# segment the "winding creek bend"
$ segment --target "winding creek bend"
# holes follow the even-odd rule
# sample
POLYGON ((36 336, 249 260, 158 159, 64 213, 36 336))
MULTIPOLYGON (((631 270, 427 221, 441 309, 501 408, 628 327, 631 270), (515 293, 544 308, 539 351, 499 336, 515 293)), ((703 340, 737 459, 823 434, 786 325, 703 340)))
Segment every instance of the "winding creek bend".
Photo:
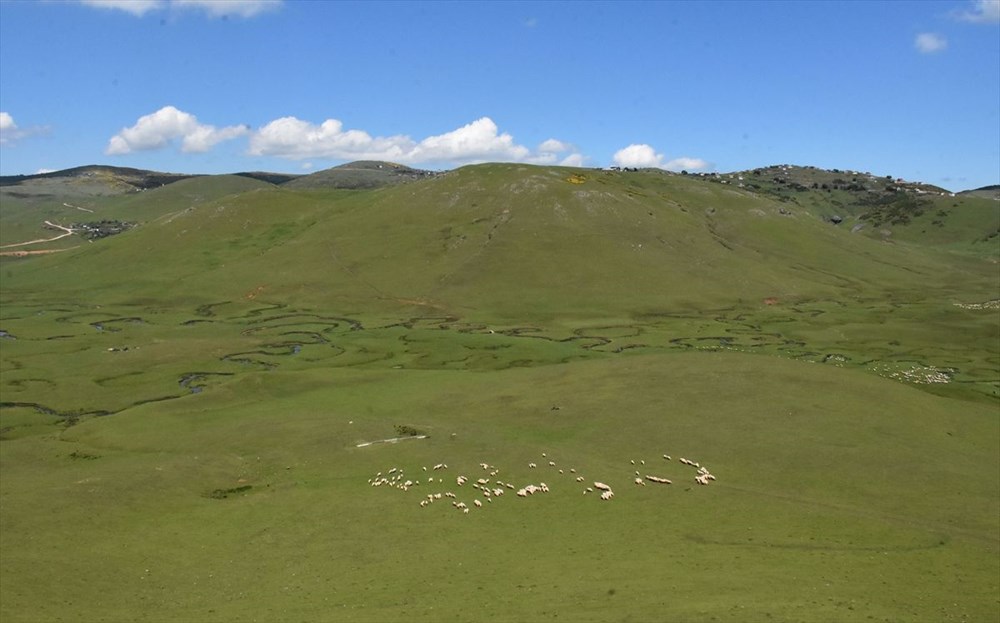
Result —
MULTIPOLYGON (((65 354, 65 341, 81 340, 82 350, 131 350, 134 346, 109 348, 107 341, 87 328, 109 337, 138 325, 169 330, 200 323, 212 323, 205 334, 236 351, 203 353, 202 366, 230 371, 197 370, 160 378, 144 367, 145 358, 168 351, 147 350, 113 365, 108 378, 87 379, 88 370, 78 371, 78 376, 112 392, 116 389, 107 383, 124 375, 138 378, 116 387, 131 395, 107 394, 111 409, 72 409, 64 402, 52 407, 60 379, 46 381, 24 371, 7 377, 3 384, 19 400, 0 401, 0 409, 21 408, 64 419, 70 425, 82 417, 111 415, 147 403, 174 400, 198 394, 224 378, 261 371, 308 366, 434 369, 502 369, 561 363, 583 356, 615 356, 640 352, 736 351, 859 369, 881 376, 919 385, 906 371, 918 367, 947 371, 949 380, 991 397, 1000 395, 994 376, 998 357, 960 357, 952 351, 909 352, 897 342, 874 343, 857 352, 843 342, 809 343, 795 335, 797 329, 777 332, 775 326, 787 326, 795 317, 816 318, 815 309, 793 309, 791 315, 767 311, 765 317, 729 309, 707 311, 704 315, 663 312, 644 316, 646 321, 579 328, 497 325, 465 321, 451 314, 403 318, 396 322, 375 322, 367 327, 360 319, 263 302, 249 309, 239 302, 222 301, 200 306, 194 312, 195 319, 158 322, 163 310, 151 310, 152 325, 139 315, 120 315, 99 306, 53 306, 36 312, 9 316, 0 335, 8 352, 48 343, 65 354), (77 335, 38 335, 16 324, 59 313, 46 322, 69 323, 82 330, 77 335), (161 393, 165 384, 177 383, 175 393, 161 393), (231 314, 219 314, 228 305, 242 305, 231 314), (539 349, 541 342, 555 345, 539 349)), ((169 344, 169 337, 146 329, 132 337, 141 345, 169 344)), ((22 368, 10 358, 5 362, 11 372, 22 368)), ((372 443, 395 443, 383 439, 372 443)))

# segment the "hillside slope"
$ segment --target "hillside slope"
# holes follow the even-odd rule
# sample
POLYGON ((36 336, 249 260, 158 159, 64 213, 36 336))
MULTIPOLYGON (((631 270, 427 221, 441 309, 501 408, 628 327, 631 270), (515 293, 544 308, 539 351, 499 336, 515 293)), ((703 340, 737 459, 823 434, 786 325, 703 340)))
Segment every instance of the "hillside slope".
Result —
POLYGON ((961 281, 989 274, 989 264, 972 256, 942 256, 924 248, 872 239, 835 226, 801 209, 738 189, 654 171, 621 173, 507 165, 478 165, 411 184, 369 192, 318 190, 296 192, 243 178, 231 178, 236 185, 257 184, 255 190, 214 199, 199 194, 203 180, 191 180, 109 205, 105 212, 118 218, 141 216, 148 224, 101 243, 15 267, 7 286, 13 290, 45 283, 64 288, 69 282, 125 295, 109 285, 128 285, 132 293, 184 280, 188 294, 235 297, 261 286, 312 305, 336 301, 420 302, 463 313, 478 309, 509 315, 614 313, 633 314, 775 298, 852 297, 871 287, 887 292, 924 288, 929 281, 961 281), (122 265, 143 266, 141 274, 108 276, 122 265))

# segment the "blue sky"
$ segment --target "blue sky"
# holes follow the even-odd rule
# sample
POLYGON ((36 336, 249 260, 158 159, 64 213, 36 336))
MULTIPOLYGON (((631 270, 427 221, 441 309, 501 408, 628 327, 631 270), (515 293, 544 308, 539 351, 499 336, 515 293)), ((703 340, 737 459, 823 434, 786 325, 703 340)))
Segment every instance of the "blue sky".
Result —
POLYGON ((219 173, 254 170, 303 173, 358 159, 384 159, 436 170, 484 160, 595 166, 656 166, 676 170, 730 171, 781 163, 859 170, 924 181, 955 190, 1000 183, 1000 0, 889 2, 539 2, 366 3, 278 0, 131 0, 37 1, 0 0, 0 174, 23 174, 96 163, 179 172, 219 173))

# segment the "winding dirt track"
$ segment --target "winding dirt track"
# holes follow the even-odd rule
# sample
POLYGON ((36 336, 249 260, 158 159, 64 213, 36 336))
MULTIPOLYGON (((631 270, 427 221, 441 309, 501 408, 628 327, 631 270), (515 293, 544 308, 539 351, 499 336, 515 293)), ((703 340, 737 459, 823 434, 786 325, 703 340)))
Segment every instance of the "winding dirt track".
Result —
MULTIPOLYGON (((39 239, 18 243, 4 245, 0 245, 0 249, 5 249, 55 241, 72 235, 76 232, 71 228, 59 225, 45 219, 44 224, 49 227, 61 230, 65 232, 54 237, 46 239, 39 239)), ((0 256, 9 256, 22 257, 32 255, 36 255, 54 253, 64 251, 70 249, 55 249, 51 250, 21 251, 8 251, 0 252, 0 256)))
POLYGON ((43 250, 32 250, 6 251, 0 252, 0 256, 24 257, 34 255, 39 255, 56 253, 78 248, 78 246, 61 249, 43 250))

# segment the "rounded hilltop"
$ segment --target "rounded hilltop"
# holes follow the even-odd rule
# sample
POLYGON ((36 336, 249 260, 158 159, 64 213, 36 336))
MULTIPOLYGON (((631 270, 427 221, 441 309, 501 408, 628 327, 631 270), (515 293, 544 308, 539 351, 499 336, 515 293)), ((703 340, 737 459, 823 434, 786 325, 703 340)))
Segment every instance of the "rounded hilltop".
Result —
POLYGON ((289 188, 301 189, 318 188, 369 189, 396 185, 430 177, 438 174, 432 171, 417 169, 394 163, 382 161, 369 161, 365 160, 348 163, 303 176, 288 182, 285 186, 289 188))

